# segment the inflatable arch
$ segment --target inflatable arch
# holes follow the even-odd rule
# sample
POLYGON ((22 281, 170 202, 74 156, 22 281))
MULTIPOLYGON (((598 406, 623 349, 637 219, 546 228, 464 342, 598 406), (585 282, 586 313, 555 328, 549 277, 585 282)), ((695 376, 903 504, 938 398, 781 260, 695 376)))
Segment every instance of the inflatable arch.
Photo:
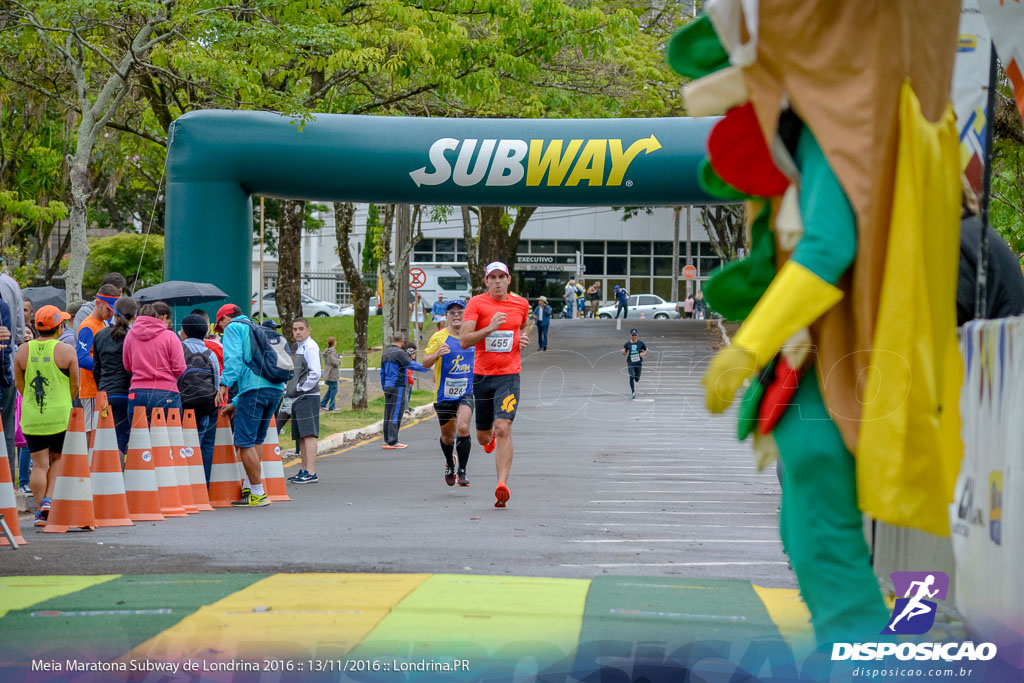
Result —
POLYGON ((711 202, 697 184, 697 166, 705 155, 705 141, 715 118, 550 120, 540 119, 467 119, 318 115, 303 123, 271 113, 206 110, 186 114, 173 123, 166 162, 165 279, 211 281, 229 294, 230 300, 248 312, 251 291, 252 194, 319 201, 504 206, 640 206, 711 202))

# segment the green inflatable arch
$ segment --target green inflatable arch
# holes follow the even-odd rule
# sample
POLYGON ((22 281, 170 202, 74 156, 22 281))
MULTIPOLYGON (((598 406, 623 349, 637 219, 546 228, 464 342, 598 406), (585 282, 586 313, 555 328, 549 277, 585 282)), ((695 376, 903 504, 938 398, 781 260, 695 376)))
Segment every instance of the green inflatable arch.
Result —
POLYGON ((715 118, 551 120, 539 119, 460 119, 319 115, 303 124, 272 113, 207 110, 186 114, 173 122, 168 150, 165 228, 165 279, 205 281, 218 285, 246 312, 251 294, 252 194, 309 200, 444 205, 543 206, 651 206, 712 201, 697 184, 697 167, 705 152, 705 141, 715 118))

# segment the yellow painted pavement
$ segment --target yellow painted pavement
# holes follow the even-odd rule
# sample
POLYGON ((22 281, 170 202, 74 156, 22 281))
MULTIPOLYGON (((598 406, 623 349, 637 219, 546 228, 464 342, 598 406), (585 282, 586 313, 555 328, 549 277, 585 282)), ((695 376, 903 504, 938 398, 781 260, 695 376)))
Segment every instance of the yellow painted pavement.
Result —
POLYGON ((144 657, 175 661, 193 658, 273 657, 330 659, 342 657, 359 643, 394 606, 428 578, 428 574, 278 574, 268 577, 199 610, 172 627, 134 649, 125 659, 144 657))
POLYGON ((797 589, 762 587, 752 583, 753 588, 764 605, 780 634, 797 656, 806 656, 815 646, 814 632, 810 622, 811 616, 797 589))
POLYGON ((0 577, 0 619, 10 610, 24 609, 47 600, 79 591, 117 578, 121 575, 73 576, 52 575, 54 576, 36 576, 22 577, 16 576, 0 577))

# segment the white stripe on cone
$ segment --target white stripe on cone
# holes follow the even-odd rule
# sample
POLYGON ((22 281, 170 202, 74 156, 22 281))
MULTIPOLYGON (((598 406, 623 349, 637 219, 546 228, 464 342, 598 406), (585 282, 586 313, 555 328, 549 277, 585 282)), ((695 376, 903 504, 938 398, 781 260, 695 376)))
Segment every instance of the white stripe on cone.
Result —
POLYGON ((240 481, 241 477, 240 468, 237 462, 228 464, 212 464, 210 483, 221 482, 240 481))
POLYGON ((157 483, 155 470, 147 470, 127 469, 123 474, 123 479, 125 490, 135 492, 139 491, 146 492, 157 492, 157 483))
POLYGON ((16 497, 14 491, 14 485, 11 483, 9 487, 5 484, 0 484, 0 509, 9 508, 16 508, 16 497))
POLYGON ((103 495, 125 495, 124 476, 119 472, 93 472, 91 475, 91 485, 94 496, 103 495))
POLYGON ((56 500, 83 501, 92 502, 93 496, 89 478, 81 477, 58 476, 55 484, 52 498, 56 500))

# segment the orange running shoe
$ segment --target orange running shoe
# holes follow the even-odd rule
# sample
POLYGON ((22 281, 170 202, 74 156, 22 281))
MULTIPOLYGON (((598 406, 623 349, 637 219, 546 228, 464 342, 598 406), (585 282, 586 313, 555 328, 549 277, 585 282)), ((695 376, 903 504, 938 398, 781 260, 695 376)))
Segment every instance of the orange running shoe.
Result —
POLYGON ((496 446, 496 435, 492 435, 492 439, 489 444, 488 444, 483 447, 485 452, 489 454, 495 450, 496 446))
POLYGON ((395 444, 383 444, 382 449, 403 449, 409 447, 405 444, 397 443, 395 444))
POLYGON ((499 481, 495 490, 495 495, 496 499, 495 504, 495 508, 502 508, 506 507, 506 503, 510 497, 510 491, 504 482, 499 481))

